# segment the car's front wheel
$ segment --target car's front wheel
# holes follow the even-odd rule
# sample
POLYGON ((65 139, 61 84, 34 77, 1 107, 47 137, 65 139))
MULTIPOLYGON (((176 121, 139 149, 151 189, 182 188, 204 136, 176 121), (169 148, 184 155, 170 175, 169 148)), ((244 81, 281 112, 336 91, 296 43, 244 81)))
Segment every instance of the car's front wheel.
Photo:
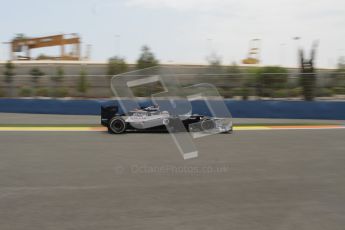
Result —
POLYGON ((216 125, 214 121, 210 119, 206 119, 202 121, 201 124, 201 129, 204 131, 210 131, 216 128, 216 125))
POLYGON ((121 134, 125 132, 126 130, 126 123, 124 119, 120 117, 113 117, 110 121, 108 126, 108 130, 110 133, 117 134, 121 134))

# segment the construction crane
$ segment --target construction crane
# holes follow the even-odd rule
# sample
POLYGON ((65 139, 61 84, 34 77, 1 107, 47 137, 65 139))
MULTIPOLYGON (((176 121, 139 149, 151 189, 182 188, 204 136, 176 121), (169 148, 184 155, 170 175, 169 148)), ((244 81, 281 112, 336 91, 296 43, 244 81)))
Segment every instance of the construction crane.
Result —
POLYGON ((41 55, 37 58, 40 60, 44 59, 63 60, 80 60, 80 49, 81 39, 77 34, 73 33, 74 34, 62 34, 42 37, 30 38, 25 37, 24 35, 18 36, 9 43, 11 47, 10 51, 11 59, 14 60, 30 60, 32 59, 30 54, 32 49, 42 48, 45 47, 60 46, 61 55, 57 57, 52 57, 44 55, 41 55), (73 50, 66 54, 65 49, 65 45, 73 45, 73 50), (16 55, 20 52, 25 52, 25 56, 16 55))
POLYGON ((247 58, 242 60, 243 65, 244 64, 247 64, 252 65, 261 63, 260 62, 259 56, 260 48, 260 39, 252 39, 249 44, 249 49, 248 53, 247 58))

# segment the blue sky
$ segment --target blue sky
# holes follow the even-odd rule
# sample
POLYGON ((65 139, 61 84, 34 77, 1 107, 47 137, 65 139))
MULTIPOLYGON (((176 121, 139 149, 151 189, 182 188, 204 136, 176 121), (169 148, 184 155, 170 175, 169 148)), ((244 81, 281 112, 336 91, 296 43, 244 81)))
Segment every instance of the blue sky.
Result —
MULTIPOLYGON (((262 38, 262 50, 261 57, 264 65, 275 65, 296 66, 296 47, 300 45, 309 50, 314 39, 320 39, 320 44, 317 57, 317 66, 322 67, 333 67, 337 62, 338 57, 345 54, 345 1, 331 0, 316 0, 312 1, 300 0, 264 0, 260 1, 242 0, 133 0, 61 0, 57 1, 29 0, 15 0, 7 1, 1 0, 0 42, 8 41, 17 33, 23 33, 29 36, 51 35, 58 33, 79 33, 82 37, 84 52, 86 44, 92 44, 91 58, 96 61, 102 61, 114 55, 124 56, 128 62, 135 62, 139 54, 140 48, 143 44, 149 45, 158 58, 164 63, 206 63, 206 58, 211 52, 215 52, 222 57, 223 64, 228 64, 234 61, 238 63, 244 58, 248 50, 248 43, 251 38, 262 38), (302 37, 298 44, 291 38, 296 36, 302 37)), ((0 59, 8 59, 8 47, 1 43, 0 50, 0 59)), ((36 50, 34 54, 45 52, 58 55, 58 48, 46 50, 36 50)))

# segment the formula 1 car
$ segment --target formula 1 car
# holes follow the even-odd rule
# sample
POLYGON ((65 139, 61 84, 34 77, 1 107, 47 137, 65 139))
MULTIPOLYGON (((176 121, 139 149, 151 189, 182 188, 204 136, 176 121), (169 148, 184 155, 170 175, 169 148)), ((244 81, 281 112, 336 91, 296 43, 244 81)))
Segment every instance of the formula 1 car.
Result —
POLYGON ((147 132, 151 131, 156 132, 181 132, 185 131, 194 132, 232 133, 232 122, 221 118, 213 118, 202 115, 188 113, 181 115, 173 115, 166 111, 160 111, 158 106, 150 106, 133 110, 126 114, 119 112, 119 106, 115 105, 103 105, 101 108, 101 124, 108 128, 108 132, 112 134, 121 134, 127 132, 147 132))

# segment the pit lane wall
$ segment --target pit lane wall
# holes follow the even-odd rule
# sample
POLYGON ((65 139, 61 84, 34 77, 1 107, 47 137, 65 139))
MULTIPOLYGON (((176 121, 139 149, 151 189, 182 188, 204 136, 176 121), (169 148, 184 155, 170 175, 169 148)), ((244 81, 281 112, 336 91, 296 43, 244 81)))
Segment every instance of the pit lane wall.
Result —
MULTIPOLYGON (((318 119, 341 120, 345 120, 345 102, 339 101, 316 101, 312 102, 300 101, 279 101, 271 100, 249 101, 223 100, 234 118, 275 118, 298 119, 318 119)), ((43 114, 87 115, 100 115, 100 108, 101 104, 118 104, 118 101, 110 100, 83 100, 51 99, 0 99, 0 112, 7 113, 20 113, 43 114)), ((192 104, 193 113, 208 115, 211 115, 204 101, 193 101, 192 104)), ((142 100, 138 102, 143 106, 150 104, 150 101, 146 100, 142 100)), ((123 100, 124 104, 129 100, 123 100)), ((163 100, 165 104, 169 102, 165 100, 163 100)))

